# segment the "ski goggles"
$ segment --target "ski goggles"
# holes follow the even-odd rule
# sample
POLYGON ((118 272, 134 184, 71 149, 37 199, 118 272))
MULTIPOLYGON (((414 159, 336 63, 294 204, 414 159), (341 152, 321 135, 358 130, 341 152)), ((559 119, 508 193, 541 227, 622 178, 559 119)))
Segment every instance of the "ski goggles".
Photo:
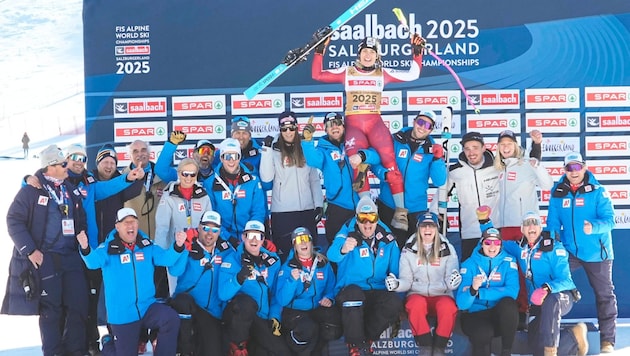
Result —
POLYGON ((297 130, 297 126, 291 125, 289 126, 281 127, 280 130, 281 132, 285 132, 289 131, 293 132, 297 130))
POLYGON ((197 172, 189 171, 183 171, 179 174, 181 174, 181 176, 186 177, 186 178, 191 177, 193 178, 197 176, 197 172))
POLYGON ((541 223, 540 219, 532 218, 527 218, 529 219, 525 219, 522 223, 523 226, 533 226, 531 225, 537 226, 541 225, 541 223))
POLYGON ((80 163, 85 163, 87 162, 87 158, 85 155, 79 154, 72 154, 68 156, 67 157, 67 158, 73 161, 82 162, 80 163))
POLYGON ((211 147, 207 146, 202 146, 197 149, 197 153, 200 155, 212 155, 214 154, 214 150, 211 147))
POLYGON ((335 118, 327 121, 325 125, 325 128, 329 128, 335 126, 343 126, 343 120, 335 118))
POLYGON ((228 161, 237 161, 241 159, 241 154, 236 152, 229 152, 221 155, 221 159, 228 161))
POLYGON ((427 130, 432 130, 433 128, 433 122, 429 121, 431 120, 426 120, 422 117, 418 117, 415 121, 415 124, 422 128, 426 129, 427 130))
POLYGON ((491 245, 497 246, 501 246, 502 242, 502 240, 496 239, 484 239, 483 241, 483 245, 488 246, 493 246, 491 245))
POLYGON ((578 163, 570 163, 565 166, 565 170, 568 172, 577 172, 582 170, 584 166, 582 164, 578 163))
POLYGON ((256 240, 261 241, 264 239, 264 235, 260 232, 247 232, 245 235, 245 236, 247 240, 251 240, 255 239, 256 240))
POLYGON ((205 232, 210 232, 215 233, 213 234, 219 233, 220 229, 219 227, 207 225, 202 225, 202 230, 205 232))
POLYGON ((358 214, 357 215, 357 220, 358 222, 363 224, 368 222, 371 223, 375 223, 378 221, 379 217, 377 213, 360 213, 358 214))
POLYGON ((298 244, 310 242, 312 241, 312 236, 307 234, 303 234, 296 236, 294 239, 294 244, 298 244))

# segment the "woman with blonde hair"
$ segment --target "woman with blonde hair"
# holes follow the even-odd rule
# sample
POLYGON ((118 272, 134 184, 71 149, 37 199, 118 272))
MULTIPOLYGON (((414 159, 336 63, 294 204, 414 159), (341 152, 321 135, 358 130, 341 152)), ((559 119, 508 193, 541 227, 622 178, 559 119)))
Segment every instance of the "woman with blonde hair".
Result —
POLYGON ((454 248, 447 240, 442 238, 438 231, 438 216, 428 211, 419 215, 417 226, 417 231, 408 240, 402 252, 399 264, 399 277, 396 281, 391 275, 385 283, 399 284, 394 290, 398 292, 408 292, 405 303, 410 325, 421 355, 430 356, 444 355, 446 346, 454 328, 458 309, 452 291, 456 289, 462 281, 459 272, 458 258, 454 248), (432 336, 431 327, 427 319, 429 315, 437 318, 437 325, 432 336))

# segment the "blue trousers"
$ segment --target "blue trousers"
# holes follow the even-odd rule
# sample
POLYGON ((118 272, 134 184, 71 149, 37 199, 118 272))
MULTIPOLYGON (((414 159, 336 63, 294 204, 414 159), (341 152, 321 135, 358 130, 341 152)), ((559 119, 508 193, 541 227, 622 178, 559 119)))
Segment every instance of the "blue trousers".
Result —
POLYGON ((158 329, 157 346, 153 353, 156 356, 172 356, 176 354, 177 350, 177 341, 180 324, 179 316, 177 312, 166 304, 156 302, 150 306, 142 319, 131 323, 123 324, 111 324, 113 342, 109 342, 103 345, 102 356, 137 356, 140 333, 142 329, 158 329))
POLYGON ((577 342, 573 334, 568 329, 560 330, 560 323, 562 316, 566 315, 573 307, 574 301, 570 292, 566 291, 548 295, 541 306, 532 306, 531 311, 535 318, 529 325, 529 329, 528 334, 530 347, 533 347, 533 355, 543 355, 544 346, 558 348, 558 355, 573 355, 577 354, 577 342))
POLYGON ((600 341, 606 341, 610 342, 614 345, 616 337, 616 321, 618 313, 616 296, 614 292, 614 287, 612 279, 612 260, 607 260, 599 262, 585 262, 570 254, 569 261, 571 272, 583 266, 585 271, 590 285, 593 290, 595 297, 597 309, 597 315, 600 333, 600 341))

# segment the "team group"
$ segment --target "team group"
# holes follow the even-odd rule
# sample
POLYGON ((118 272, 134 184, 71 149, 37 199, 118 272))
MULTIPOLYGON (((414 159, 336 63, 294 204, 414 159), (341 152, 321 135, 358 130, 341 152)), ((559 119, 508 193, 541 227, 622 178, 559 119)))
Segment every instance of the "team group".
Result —
POLYGON ((343 83, 346 89, 345 117, 333 112, 324 117, 325 136, 313 141, 314 127, 309 122, 300 136, 296 114, 286 111, 278 116, 279 135, 266 137, 260 145, 252 139, 249 118, 233 117, 230 136, 217 147, 208 140, 197 141, 191 157, 171 168, 171 157, 187 135, 174 130, 156 162, 150 162, 150 144, 139 140, 128 145, 131 164, 119 173, 116 152, 110 144, 99 149, 94 172, 86 171, 87 154, 83 146, 73 145, 63 151, 53 144, 40 153, 41 169, 27 179, 7 212, 8 231, 15 244, 2 314, 39 315, 43 355, 99 355, 99 295, 103 292, 109 333, 101 338, 103 355, 133 355, 146 352, 146 344, 151 341, 155 355, 319 355, 326 352, 328 341, 344 337, 350 355, 370 355, 374 341, 390 326, 395 336, 403 314, 408 318, 420 355, 443 355, 459 315, 463 332, 470 338, 473 355, 491 355, 491 338, 501 336, 501 355, 510 355, 517 328, 528 330, 534 355, 585 355, 588 348, 585 324, 561 330, 559 321, 579 299, 570 270, 584 268, 596 298, 602 352, 614 351, 617 309, 612 278, 614 212, 610 198, 576 152, 565 156, 565 173, 555 185, 540 161, 542 134, 532 131, 532 147, 527 158, 514 133, 506 130, 499 135, 496 157, 486 149, 483 136, 476 132, 466 132, 461 141, 463 151, 456 163, 446 167, 443 148, 430 135, 436 123, 435 112, 421 111, 411 126, 391 135, 380 117, 381 94, 385 83, 413 80, 419 77, 424 40, 415 34, 411 39, 414 63, 407 73, 381 67, 377 39, 367 38, 359 44, 358 59, 352 67, 322 70, 325 42, 314 51, 313 79, 343 83), (457 189, 461 242, 461 256, 441 232, 447 199, 457 189), (545 231, 539 213, 536 187, 552 190, 545 231), (368 168, 380 180, 380 194, 374 203, 367 180, 368 168), (428 205, 429 180, 440 189, 432 207, 428 205), (325 217, 325 240, 318 242, 316 225, 325 217), (318 170, 323 174, 326 210, 318 170), (270 208, 266 191, 272 191, 270 208))

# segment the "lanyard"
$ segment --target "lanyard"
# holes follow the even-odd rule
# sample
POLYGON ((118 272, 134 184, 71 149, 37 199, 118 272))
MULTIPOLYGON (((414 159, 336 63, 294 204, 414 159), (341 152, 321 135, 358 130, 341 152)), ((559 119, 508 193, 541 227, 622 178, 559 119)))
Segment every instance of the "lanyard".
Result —
POLYGON ((186 217, 188 228, 192 228, 191 223, 191 200, 184 199, 184 204, 186 215, 186 217))
POLYGON ((319 256, 316 256, 310 269, 310 273, 305 273, 302 271, 301 273, 305 280, 305 281, 311 282, 314 275, 319 261, 319 256))
POLYGON ((146 177, 144 185, 145 186, 145 190, 146 192, 150 191, 151 186, 152 184, 153 174, 152 170, 148 170, 150 171, 146 172, 146 177))
POLYGON ((499 265, 496 265, 488 276, 485 272, 481 267, 482 266, 478 266, 480 273, 484 278, 484 280, 486 283, 486 288, 489 288, 490 281, 493 280, 495 275, 496 275, 499 265))
POLYGON ((47 185, 44 185, 49 194, 49 197, 55 201, 64 215, 67 217, 69 213, 68 211, 68 207, 65 187, 63 184, 59 185, 60 193, 60 197, 59 195, 58 197, 56 192, 50 185, 46 184, 47 185))
POLYGON ((533 274, 531 268, 531 259, 535 249, 537 248, 541 240, 539 240, 535 245, 530 248, 528 243, 527 247, 528 247, 526 259, 526 276, 525 274, 526 279, 532 280, 533 278, 533 274))
POLYGON ((237 194, 240 190, 241 185, 240 184, 235 187, 234 191, 232 191, 222 178, 217 174, 216 177, 217 181, 222 185, 225 190, 226 191, 230 193, 231 198, 231 202, 235 205, 236 201, 237 194))

